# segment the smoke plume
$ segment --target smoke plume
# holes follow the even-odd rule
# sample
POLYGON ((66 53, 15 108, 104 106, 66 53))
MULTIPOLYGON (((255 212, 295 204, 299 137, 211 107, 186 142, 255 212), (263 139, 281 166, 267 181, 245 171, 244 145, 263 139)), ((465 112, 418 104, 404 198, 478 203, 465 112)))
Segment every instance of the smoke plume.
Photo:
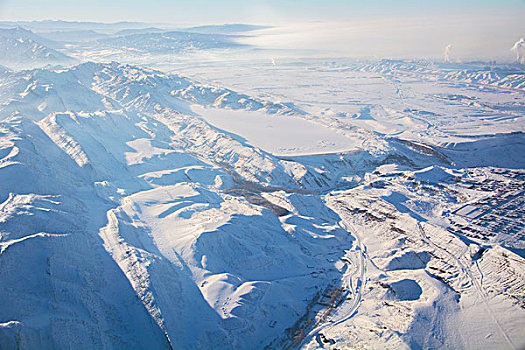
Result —
POLYGON ((513 51, 516 53, 516 62, 523 63, 525 63, 525 42, 523 38, 520 39, 520 40, 515 43, 511 49, 513 51))
POLYGON ((452 44, 451 46, 450 44, 445 47, 444 57, 444 61, 448 63, 451 63, 450 56, 449 57, 450 53, 450 50, 452 46, 452 44))

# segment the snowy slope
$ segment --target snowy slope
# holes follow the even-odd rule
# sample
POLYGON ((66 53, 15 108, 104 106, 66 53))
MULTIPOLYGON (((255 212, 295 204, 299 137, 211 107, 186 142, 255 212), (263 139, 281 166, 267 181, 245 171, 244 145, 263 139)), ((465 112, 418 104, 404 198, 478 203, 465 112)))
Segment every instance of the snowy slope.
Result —
MULTIPOLYGON (((0 345, 9 348, 216 348, 220 349, 353 347, 428 348, 519 348, 525 344, 520 330, 525 326, 523 234, 523 133, 478 136, 473 140, 463 136, 448 144, 386 136, 332 116, 309 113, 311 107, 299 101, 258 97, 180 76, 125 64, 90 62, 63 69, 40 69, 3 73, 0 77, 0 295, 9 307, 0 308, 0 345), (272 133, 260 138, 245 125, 224 118, 257 118, 276 127, 303 127, 345 147, 332 149, 322 144, 311 145, 290 131, 280 147, 301 147, 303 151, 281 154, 264 143, 272 133), (500 228, 487 225, 492 221, 505 223, 500 228)), ((363 108, 358 120, 366 121, 373 109, 363 108)))
POLYGON ((72 159, 53 143, 40 127, 30 120, 22 117, 16 117, 1 122, 2 144, 2 157, 0 173, 2 185, 0 196, 2 201, 0 222, 1 238, 2 282, 0 290, 4 303, 1 313, 0 339, 3 347, 16 347, 29 348, 54 346, 63 348, 90 345, 94 347, 169 347, 166 338, 138 299, 125 276, 103 248, 96 234, 98 226, 103 225, 104 220, 97 219, 97 211, 103 215, 108 206, 95 192, 89 180, 89 174, 82 174, 72 159))
POLYGON ((47 65, 72 64, 75 60, 62 53, 55 50, 49 46, 52 42, 45 40, 32 32, 19 27, 11 29, 0 29, 0 47, 2 47, 2 52, 0 55, 0 63, 11 68, 19 69, 43 66, 47 65))
MULTIPOLYGON (((294 316, 328 279, 337 276, 323 252, 338 253, 340 243, 351 246, 352 238, 337 226, 337 217, 330 213, 308 223, 304 218, 324 209, 319 198, 307 196, 298 202, 310 201, 312 206, 295 210, 282 221, 264 206, 251 204, 248 195, 233 195, 223 191, 237 181, 222 169, 201 160, 202 156, 187 154, 191 147, 180 150, 176 110, 160 114, 133 96, 127 99, 107 81, 115 78, 132 81, 154 77, 140 75, 135 68, 125 66, 83 65, 68 71, 33 71, 41 81, 25 80, 28 85, 38 87, 55 81, 54 90, 39 90, 39 100, 27 100, 25 111, 3 121, 2 173, 5 179, 2 196, 2 259, 7 259, 18 243, 39 239, 52 242, 64 237, 63 250, 72 244, 93 257, 90 266, 104 267, 109 258, 129 281, 125 287, 117 280, 109 282, 94 272, 88 285, 102 295, 112 290, 133 288, 149 317, 137 318, 137 323, 156 321, 152 331, 160 343, 166 337, 174 347, 228 347, 234 344, 246 347, 266 341, 269 323, 271 333, 277 334, 294 322, 294 316), (122 110, 85 112, 78 101, 72 100, 73 80, 69 81, 67 95, 59 82, 68 78, 67 73, 74 74, 78 90, 90 85, 100 92, 105 91, 113 97, 111 109, 120 104, 122 110), (57 97, 72 104, 53 105, 55 109, 67 109, 71 111, 53 112, 42 118, 38 107, 50 96, 54 101, 57 97), (284 228, 297 221, 302 223, 291 237, 284 228), (88 244, 101 253, 86 252, 84 240, 94 240, 88 244), (304 297, 295 300, 297 285, 304 289, 304 297), (16 180, 23 171, 27 183, 16 180), (64 168, 48 168, 55 163, 63 164, 64 168), (117 76, 110 76, 111 69, 121 71, 117 76), (28 144, 29 140, 40 140, 41 144, 28 144), (61 217, 75 217, 74 223, 61 217), (55 218, 41 213, 57 213, 55 218), (39 152, 46 154, 35 162, 39 152), (40 225, 39 217, 47 222, 40 225), (22 224, 24 231, 16 230, 22 224), (177 226, 176 234, 170 230, 177 226)), ((32 307, 26 305, 6 310, 1 318, 18 323, 16 334, 22 334, 27 346, 63 346, 65 339, 44 330, 46 339, 33 334, 33 323, 23 311, 32 307)), ((110 306, 98 312, 96 321, 88 313, 65 319, 59 312, 41 310, 36 313, 52 320, 58 317, 69 330, 77 322, 86 322, 78 341, 93 344, 101 336, 88 325, 113 316, 125 321, 128 317, 114 314, 110 306)), ((276 160, 259 152, 260 159, 252 158, 253 167, 270 167, 280 182, 291 182, 276 160)), ((145 334, 146 330, 137 331, 141 326, 130 324, 127 331, 117 329, 106 330, 110 337, 145 334)), ((210 138, 218 133, 194 117, 184 124, 187 129, 205 130, 210 138)), ((81 308, 82 294, 71 286, 68 290, 68 309, 81 308)), ((7 274, 3 298, 22 293, 7 274)), ((224 139, 236 153, 258 151, 224 139)), ((55 285, 54 273, 42 274, 40 284, 55 285)), ((52 251, 46 255, 27 262, 27 268, 55 255, 52 251)), ((83 258, 79 257, 71 271, 82 271, 83 258)), ((85 284, 82 278, 71 276, 71 283, 85 284)), ((200 149, 196 140, 195 150, 204 154, 214 150, 200 149)), ((122 347, 127 343, 106 343, 110 347, 122 347)), ((57 304, 62 309, 65 301, 58 297, 57 304)), ((134 346, 141 346, 132 338, 126 338, 134 346)), ((10 262, 5 267, 15 272, 10 262)), ((120 88, 128 85, 121 81, 120 88)))

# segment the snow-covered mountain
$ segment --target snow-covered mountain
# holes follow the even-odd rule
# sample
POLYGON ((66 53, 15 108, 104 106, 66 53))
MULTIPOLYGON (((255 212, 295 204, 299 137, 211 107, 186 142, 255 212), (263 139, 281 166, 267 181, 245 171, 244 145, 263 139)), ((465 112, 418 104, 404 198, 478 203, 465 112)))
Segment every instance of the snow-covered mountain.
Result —
MULTIPOLYGON (((341 244, 351 247, 352 237, 337 225, 337 216, 325 209, 319 197, 302 193, 290 173, 291 163, 281 164, 277 158, 238 142, 214 129, 195 116, 185 114, 188 99, 220 105, 229 91, 212 91, 193 85, 199 95, 170 93, 179 89, 189 90, 187 81, 123 65, 84 64, 66 71, 40 70, 14 74, 8 79, 21 100, 10 97, 4 107, 13 113, 2 121, 2 239, 3 281, 2 298, 15 306, 2 313, 2 337, 8 345, 20 338, 27 347, 89 344, 112 347, 138 346, 147 339, 149 346, 196 347, 255 346, 267 340, 268 332, 278 334, 293 323, 295 316, 328 280, 338 277, 324 253, 338 252, 341 244), (282 184, 291 197, 285 209, 265 199, 255 190, 266 182, 274 186, 282 184), (49 247, 16 268, 13 264, 21 255, 28 255, 34 246, 26 243, 42 244, 49 247), (40 276, 30 284, 41 292, 34 299, 25 282, 14 284, 15 275, 31 275, 40 276), (287 213, 288 229, 300 223, 291 237, 275 213, 287 213), (57 291, 60 287, 64 294, 49 306, 41 305, 57 291), (56 326, 69 328, 74 334, 55 332, 56 326), (96 295, 84 301, 90 288, 96 295), (297 298, 297 286, 301 286, 303 297, 297 298), (15 90, 22 80, 26 85, 25 89, 15 90), (134 292, 139 298, 125 301, 134 292), (318 212, 325 212, 322 219, 316 218, 318 212), (158 92, 149 96, 144 89, 158 92), (169 227, 178 227, 176 235, 169 227), (112 295, 121 291, 122 298, 112 295)), ((252 108, 275 108, 277 112, 291 113, 288 107, 261 103, 252 108)), ((232 101, 232 108, 243 106, 237 101, 232 101)))
POLYGON ((146 53, 165 54, 188 52, 199 50, 219 49, 236 48, 245 46, 235 41, 236 37, 232 35, 216 34, 197 33, 178 31, 170 31, 159 33, 152 32, 141 34, 133 34, 98 40, 99 45, 115 48, 125 48, 129 50, 135 50, 146 53))
POLYGON ((2 47, 2 51, 0 54, 0 64, 16 69, 36 67, 48 65, 67 64, 73 64, 75 60, 62 53, 59 52, 49 46, 52 42, 42 38, 30 31, 18 27, 10 29, 0 29, 0 47, 2 47))
MULTIPOLYGON (((311 348, 519 348, 525 345, 525 274, 523 209, 525 172, 522 75, 517 67, 484 68, 427 66, 407 61, 305 63, 280 66, 274 63, 232 72, 230 66, 196 67, 208 82, 130 64, 85 62, 76 66, 0 72, 0 301, 0 348, 168 348, 198 349, 311 348), (224 87, 211 76, 215 71, 226 75, 224 87), (493 133, 481 124, 492 123, 493 133)), ((130 35, 104 40, 104 45, 140 49, 146 53, 184 48, 230 45, 230 38, 176 33, 130 35)))
POLYGON ((35 20, 33 21, 0 21, 0 28, 11 28, 19 26, 38 33, 41 32, 68 31, 78 31, 93 30, 102 33, 111 34, 121 30, 130 29, 134 29, 151 27, 151 23, 125 21, 108 23, 104 22, 83 22, 75 21, 53 20, 35 20))
POLYGON ((378 72, 388 75, 402 74, 409 75, 416 75, 430 79, 438 79, 444 81, 456 81, 465 83, 492 86, 501 88, 525 90, 525 73, 523 65, 518 64, 512 65, 507 65, 503 67, 497 66, 492 66, 482 62, 470 64, 433 64, 429 62, 412 62, 393 60, 384 60, 379 63, 356 65, 352 67, 346 67, 342 69, 353 69, 357 70, 378 72))
POLYGON ((106 34, 99 33, 93 30, 65 30, 63 31, 58 31, 42 32, 38 33, 39 36, 52 41, 57 42, 69 43, 82 42, 88 41, 97 40, 107 37, 106 34))

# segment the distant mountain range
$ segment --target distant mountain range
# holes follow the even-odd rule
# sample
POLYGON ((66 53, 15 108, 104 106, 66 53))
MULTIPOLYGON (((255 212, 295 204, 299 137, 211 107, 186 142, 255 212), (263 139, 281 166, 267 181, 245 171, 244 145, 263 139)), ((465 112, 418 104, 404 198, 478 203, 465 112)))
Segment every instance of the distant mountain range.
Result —
POLYGON ((155 33, 135 34, 104 39, 99 40, 98 43, 102 45, 114 48, 123 48, 135 50, 146 51, 152 53, 165 53, 187 51, 198 49, 202 50, 211 49, 241 47, 245 45, 235 42, 238 36, 218 34, 210 34, 194 33, 179 31, 170 31, 172 32, 155 33))
POLYGON ((30 31, 19 27, 10 29, 0 29, 0 45, 3 49, 0 53, 0 64, 4 65, 11 68, 26 68, 44 66, 49 64, 53 65, 60 64, 70 64, 76 61, 72 58, 52 48, 57 44, 51 41, 41 37, 30 31))
POLYGON ((42 32, 37 35, 46 39, 58 42, 79 42, 95 40, 105 38, 109 35, 97 32, 93 30, 61 30, 59 31, 42 32))
POLYGON ((138 22, 119 22, 111 23, 89 22, 84 22, 44 20, 45 21, 22 21, 18 22, 10 21, 0 21, 0 28, 10 28, 18 26, 32 30, 36 32, 43 31, 59 31, 72 30, 76 31, 81 30, 94 30, 102 32, 113 33, 123 29, 136 28, 144 28, 149 27, 153 24, 138 22))
POLYGON ((270 26, 253 25, 243 24, 225 24, 221 25, 208 25, 191 27, 184 29, 190 32, 203 33, 223 33, 223 34, 247 32, 264 29, 271 28, 270 26))

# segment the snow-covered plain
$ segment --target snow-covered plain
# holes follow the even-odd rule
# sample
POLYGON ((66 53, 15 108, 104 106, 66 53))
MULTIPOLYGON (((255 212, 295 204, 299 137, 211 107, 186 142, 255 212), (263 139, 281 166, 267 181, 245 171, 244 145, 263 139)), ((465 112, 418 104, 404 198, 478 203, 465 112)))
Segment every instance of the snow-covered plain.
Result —
POLYGON ((4 53, 0 82, 0 348, 171 348, 194 349, 368 348, 519 349, 525 347, 525 67, 519 64, 449 63, 406 60, 354 60, 342 58, 274 57, 275 52, 235 44, 241 35, 255 35, 266 27, 235 25, 192 28, 198 34, 182 34, 181 29, 115 24, 30 23, 36 34, 20 29, 4 31, 4 45, 16 48, 4 53), (47 64, 48 51, 67 64, 78 59, 77 65, 39 68, 47 64), (20 56, 20 46, 31 39, 33 54, 20 56))
POLYGON ((240 110, 236 111, 220 109, 206 109, 199 106, 193 106, 192 110, 203 117, 206 121, 218 128, 244 138, 251 144, 275 155, 280 156, 306 155, 310 154, 344 152, 358 149, 360 145, 358 140, 338 134, 336 130, 299 118, 290 118, 289 116, 273 115, 261 112, 240 110))

